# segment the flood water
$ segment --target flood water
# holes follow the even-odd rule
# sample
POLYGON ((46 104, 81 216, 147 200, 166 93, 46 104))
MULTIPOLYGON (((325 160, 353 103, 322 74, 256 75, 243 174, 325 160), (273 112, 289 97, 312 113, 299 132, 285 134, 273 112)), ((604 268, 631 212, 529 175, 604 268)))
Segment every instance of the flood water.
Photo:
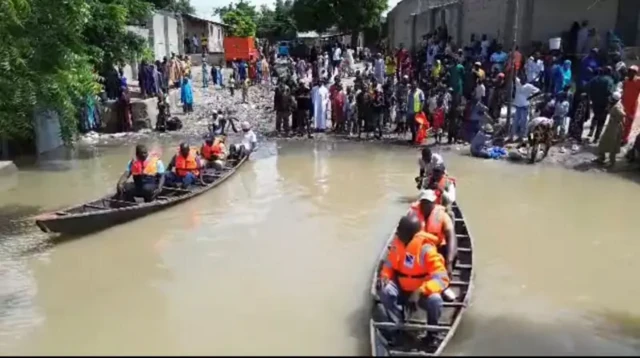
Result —
MULTIPOLYGON (((0 354, 255 354, 352 355, 369 353, 367 290, 376 256, 415 192, 416 158, 415 149, 352 143, 266 143, 259 154, 224 185, 189 202, 145 218, 74 240, 49 239, 30 223, 2 223, 0 245, 0 354)), ((607 174, 587 174, 541 166, 512 165, 445 153, 449 170, 457 176, 459 200, 475 240, 477 268, 472 302, 448 354, 588 354, 640 355, 640 264, 639 185, 607 174)), ((134 149, 122 146, 45 162, 21 169, 17 187, 0 194, 0 215, 15 217, 82 202, 111 191, 134 149)))

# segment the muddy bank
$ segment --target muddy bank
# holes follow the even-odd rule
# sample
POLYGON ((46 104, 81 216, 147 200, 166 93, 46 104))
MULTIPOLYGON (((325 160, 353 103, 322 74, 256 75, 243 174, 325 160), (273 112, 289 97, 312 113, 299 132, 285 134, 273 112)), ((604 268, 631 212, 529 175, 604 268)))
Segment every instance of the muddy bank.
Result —
MULTIPOLYGON (((359 138, 342 134, 322 133, 314 133, 312 138, 297 135, 284 137, 275 133, 275 113, 273 109, 273 87, 262 85, 253 86, 249 88, 247 103, 243 103, 240 90, 236 90, 233 97, 229 89, 217 88, 210 84, 208 88, 203 87, 201 67, 193 67, 194 113, 184 114, 181 107, 173 106, 170 113, 182 121, 184 127, 179 131, 160 133, 150 130, 125 133, 102 134, 91 132, 80 137, 79 146, 106 146, 133 145, 140 141, 156 140, 162 142, 187 140, 193 145, 197 145, 208 131, 211 124, 213 113, 220 110, 225 111, 229 110, 237 125, 243 121, 249 121, 260 140, 298 141, 304 140, 319 141, 356 141, 377 142, 383 145, 394 145, 411 146, 408 136, 399 137, 393 134, 385 134, 384 139, 359 138)), ((593 163, 597 149, 597 144, 586 144, 574 148, 569 144, 553 146, 550 151, 548 157, 536 165, 556 165, 579 171, 635 172, 637 165, 626 162, 624 156, 629 146, 622 149, 615 167, 609 168, 593 163)), ((456 153, 469 156, 469 144, 444 145, 436 145, 431 137, 424 145, 437 147, 439 151, 456 153)), ((636 120, 630 138, 635 138, 640 132, 640 120, 636 120)), ((229 131, 229 142, 239 141, 240 135, 229 131)), ((343 79, 343 84, 352 85, 353 78, 343 79)), ((585 124, 585 136, 588 131, 589 124, 585 124)), ((228 69, 225 73, 225 79, 231 74, 228 69)), ((513 163, 524 164, 526 160, 513 163)), ((504 109, 503 118, 506 114, 506 109, 504 109)))

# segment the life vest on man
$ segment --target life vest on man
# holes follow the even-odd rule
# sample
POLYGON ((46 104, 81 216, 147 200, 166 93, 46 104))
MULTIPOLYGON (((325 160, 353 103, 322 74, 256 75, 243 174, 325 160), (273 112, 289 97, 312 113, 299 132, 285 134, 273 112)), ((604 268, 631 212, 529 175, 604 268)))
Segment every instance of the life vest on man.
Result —
POLYGON ((437 247, 446 245, 446 239, 444 231, 444 215, 447 215, 444 207, 440 205, 435 205, 428 218, 425 218, 420 206, 420 202, 416 201, 411 205, 410 209, 418 218, 422 224, 422 229, 433 236, 434 240, 432 243, 437 247))
POLYGON ((139 184, 143 182, 148 182, 155 179, 158 172, 157 164, 159 160, 157 156, 150 155, 143 161, 136 158, 132 159, 131 164, 131 174, 135 183, 139 184))
POLYGON ((389 56, 387 56, 385 63, 385 68, 387 76, 390 76, 395 75, 396 71, 396 66, 395 59, 389 56))
POLYGON ((185 159, 179 152, 176 156, 175 163, 175 170, 176 174, 180 177, 185 177, 188 173, 192 173, 197 176, 199 175, 199 164, 198 166, 196 151, 192 149, 189 154, 185 159))
MULTIPOLYGON (((415 120, 418 125, 418 130, 415 141, 415 144, 421 144, 427 136, 427 131, 430 126, 430 124, 425 113, 421 111, 420 112, 416 112, 415 116, 415 120)), ((414 107, 415 109, 415 104, 414 107)))
POLYGON ((205 142, 202 147, 201 153, 204 159, 209 161, 221 158, 224 153, 224 143, 217 138, 212 145, 209 145, 205 142))
MULTIPOLYGON (((437 189, 435 190, 436 196, 436 204, 441 205, 443 205, 442 201, 443 191, 444 193, 448 189, 450 185, 456 185, 456 183, 455 178, 445 175, 438 181, 437 185, 437 189)), ((453 203, 446 203, 446 205, 450 205, 453 203)))
POLYGON ((449 282, 445 261, 443 257, 432 243, 434 239, 432 234, 420 231, 413 238, 410 242, 406 245, 396 237, 393 241, 387 255, 380 273, 380 277, 392 280, 396 279, 400 289, 406 292, 413 292, 419 289, 427 296, 431 294, 443 292, 448 286, 449 282))

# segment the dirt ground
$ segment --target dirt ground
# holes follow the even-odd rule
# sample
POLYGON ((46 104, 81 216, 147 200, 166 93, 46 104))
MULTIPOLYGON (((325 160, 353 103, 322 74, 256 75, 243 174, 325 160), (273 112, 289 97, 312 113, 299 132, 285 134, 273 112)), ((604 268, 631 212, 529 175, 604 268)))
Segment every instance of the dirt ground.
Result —
MULTIPOLYGON (((184 114, 181 108, 172 108, 172 115, 181 119, 184 126, 182 130, 176 132, 158 133, 148 130, 130 133, 100 134, 93 132, 84 135, 79 142, 84 145, 115 145, 126 143, 132 144, 142 139, 153 137, 178 140, 188 140, 193 145, 199 143, 207 132, 214 111, 230 109, 234 112, 232 116, 238 120, 237 125, 246 120, 251 124, 259 137, 282 140, 347 141, 364 141, 379 142, 383 145, 409 145, 409 137, 399 138, 395 135, 386 134, 382 140, 371 139, 360 139, 342 135, 334 135, 330 133, 315 133, 312 140, 305 137, 282 138, 274 134, 275 122, 275 113, 273 109, 273 90, 263 85, 250 87, 247 103, 242 103, 241 92, 236 90, 233 98, 228 89, 215 88, 211 85, 207 88, 203 88, 201 67, 193 67, 194 113, 184 114)), ((557 165, 570 169, 581 171, 607 171, 637 176, 640 182, 640 172, 635 164, 631 165, 623 158, 628 148, 621 148, 615 168, 609 168, 593 163, 598 144, 587 144, 574 151, 568 143, 563 150, 559 144, 551 148, 548 157, 535 165, 557 165)), ((455 152, 467 156, 469 152, 469 145, 457 144, 455 145, 439 145, 438 150, 455 152)), ((636 119, 630 138, 631 142, 640 132, 640 119, 636 119)), ((232 143, 240 135, 231 133, 229 139, 232 143)), ((342 80, 347 85, 352 85, 353 78, 342 80)), ((433 138, 428 139, 426 145, 433 145, 433 138)), ((585 136, 589 129, 590 121, 585 126, 585 136)))

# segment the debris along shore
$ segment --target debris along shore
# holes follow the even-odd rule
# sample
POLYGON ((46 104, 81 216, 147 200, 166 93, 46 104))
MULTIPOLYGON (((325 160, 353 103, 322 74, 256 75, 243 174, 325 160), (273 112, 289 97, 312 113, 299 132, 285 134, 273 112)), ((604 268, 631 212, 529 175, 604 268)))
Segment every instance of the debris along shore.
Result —
MULTIPOLYGON (((92 146, 132 145, 141 140, 157 139, 163 141, 175 141, 186 140, 197 146, 208 131, 212 121, 212 114, 217 110, 231 110, 231 117, 239 122, 249 121, 257 135, 267 139, 276 139, 282 141, 312 140, 317 141, 348 141, 377 142, 383 145, 393 145, 414 146, 410 141, 410 136, 393 134, 388 129, 382 139, 368 138, 364 132, 361 138, 344 134, 322 133, 315 133, 311 139, 306 136, 280 136, 275 131, 275 116, 273 98, 273 88, 266 85, 250 86, 248 94, 248 102, 243 104, 240 91, 236 90, 233 97, 228 89, 216 88, 210 84, 208 88, 202 88, 202 67, 192 67, 194 100, 194 113, 184 114, 180 107, 171 108, 172 117, 178 117, 184 126, 178 131, 161 133, 148 129, 132 132, 101 134, 91 131, 80 138, 79 145, 92 146)), ((604 167, 593 164, 597 145, 587 144, 576 148, 557 146, 552 147, 547 158, 539 164, 560 166, 581 171, 605 171, 604 167)), ((432 137, 424 145, 433 145, 440 151, 457 153, 461 155, 469 155, 469 144, 435 145, 432 137)), ((628 172, 636 166, 623 159, 626 149, 617 155, 620 159, 614 171, 628 172)), ((640 131, 640 121, 635 121, 631 135, 633 139, 640 131)), ((241 136, 230 131, 228 135, 231 142, 238 141, 241 136)), ((348 86, 353 85, 353 78, 342 78, 342 83, 348 86)), ((506 108, 503 108, 501 121, 505 120, 506 108)), ((225 79, 232 73, 228 68, 225 72, 225 79)), ((511 149, 508 144, 506 149, 511 149)), ((358 63, 357 68, 362 67, 358 63)))

